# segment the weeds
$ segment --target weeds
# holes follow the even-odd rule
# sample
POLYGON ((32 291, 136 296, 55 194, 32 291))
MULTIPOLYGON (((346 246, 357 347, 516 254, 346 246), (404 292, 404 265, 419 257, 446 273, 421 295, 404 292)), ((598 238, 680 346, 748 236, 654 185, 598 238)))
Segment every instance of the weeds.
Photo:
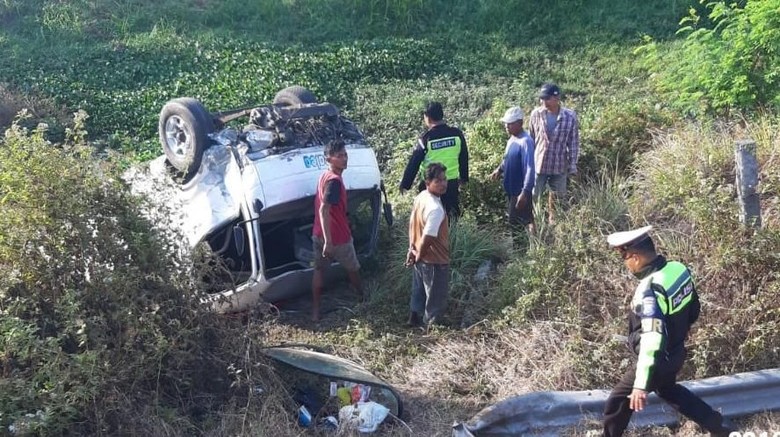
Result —
MULTIPOLYGON (((650 223, 663 252, 692 266, 703 303, 703 315, 690 340, 690 360, 681 378, 705 376, 775 366, 778 358, 776 295, 780 182, 777 119, 770 114, 726 124, 683 124, 649 88, 646 71, 629 52, 641 33, 656 35, 655 50, 665 51, 680 14, 695 2, 487 2, 351 1, 98 1, 0 0, 0 70, 4 120, 33 101, 35 119, 20 120, 0 144, 0 333, 0 426, 15 423, 39 434, 126 432, 145 435, 299 435, 285 387, 258 353, 261 344, 288 341, 317 344, 359 362, 400 388, 415 414, 410 420, 413 435, 449 435, 449 425, 499 399, 532 390, 589 389, 609 386, 632 358, 611 335, 624 333, 626 305, 635 283, 603 241, 608 233, 650 223), (405 223, 411 197, 394 196, 398 226, 383 230, 380 257, 365 284, 373 292, 370 301, 314 330, 252 315, 248 326, 212 317, 194 306, 194 291, 166 256, 171 251, 136 214, 135 203, 114 181, 112 164, 96 160, 81 127, 67 131, 61 113, 88 108, 93 138, 141 161, 160 154, 154 136, 159 108, 168 99, 185 95, 197 96, 212 109, 266 102, 281 88, 295 82, 351 112, 377 148, 389 187, 396 183, 421 126, 419 112, 425 100, 442 100, 448 121, 465 129, 472 154, 472 180, 462 193, 466 216, 451 229, 453 277, 449 327, 422 333, 404 328, 412 273, 403 266, 407 240, 405 223), (537 217, 538 233, 525 255, 505 247, 502 187, 486 177, 500 161, 506 137, 497 118, 507 106, 518 104, 528 112, 538 104, 534 91, 547 79, 560 82, 568 105, 579 112, 582 129, 582 180, 572 185, 570 203, 553 227, 537 217), (732 140, 747 137, 758 140, 764 230, 748 232, 737 223, 733 187, 732 140), (503 261, 487 281, 475 281, 474 273, 484 260, 503 261), (418 17, 443 6, 450 12, 423 24, 418 17), (530 17, 518 32, 516 16, 530 17), (43 419, 24 420, 41 408, 43 419), (546 32, 566 22, 566 32, 546 32), (40 118, 50 126, 36 130, 40 118)), ((410 435, 401 427, 386 430, 385 435, 410 435)), ((762 430, 775 416, 755 421, 762 430)))
MULTIPOLYGON (((137 424, 135 415, 148 413, 148 406, 155 405, 157 419, 186 433, 194 430, 236 390, 265 373, 238 377, 228 371, 231 360, 246 370, 252 367, 238 360, 245 348, 225 347, 242 338, 229 325, 200 306, 192 285, 168 255, 172 251, 161 237, 149 231, 151 226, 138 216, 138 202, 126 193, 110 163, 97 161, 85 143, 84 114, 78 114, 63 144, 47 143, 43 127, 31 132, 13 124, 0 143, 0 200, 4 208, 0 221, 0 354, 0 427, 16 426, 19 432, 41 435, 117 433, 119 429, 147 429, 148 423, 137 424)), ((247 357, 258 356, 249 349, 247 357)))

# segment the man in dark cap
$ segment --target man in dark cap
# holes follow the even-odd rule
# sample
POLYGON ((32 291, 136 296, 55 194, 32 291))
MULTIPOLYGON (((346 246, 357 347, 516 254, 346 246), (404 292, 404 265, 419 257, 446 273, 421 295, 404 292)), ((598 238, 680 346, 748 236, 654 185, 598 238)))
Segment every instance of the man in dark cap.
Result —
POLYGON ((576 174, 579 154, 579 128, 577 116, 573 110, 561 106, 561 90, 555 83, 544 83, 539 91, 540 106, 532 111, 528 125, 528 131, 535 144, 535 154, 536 182, 534 191, 536 204, 542 205, 539 201, 545 190, 549 187, 550 191, 548 198, 548 219, 551 224, 555 219, 555 199, 564 199, 566 194, 568 176, 576 174))
POLYGON ((676 410, 691 419, 715 436, 728 436, 734 429, 727 419, 675 380, 682 366, 686 355, 684 343, 690 328, 699 316, 700 304, 690 271, 684 264, 674 261, 667 261, 664 256, 657 254, 654 243, 649 234, 653 226, 646 226, 635 230, 613 233, 607 237, 608 244, 619 253, 627 268, 640 282, 633 296, 629 318, 629 330, 628 345, 638 357, 636 364, 632 365, 613 389, 606 402, 604 413, 604 436, 609 437, 622 435, 630 420, 633 411, 641 411, 645 406, 648 393, 655 392, 676 410))
POLYGON ((401 192, 410 189, 416 176, 420 172, 420 191, 425 190, 424 179, 419 169, 426 169, 430 163, 439 162, 446 167, 447 187, 446 193, 441 196, 441 201, 450 219, 454 219, 460 216, 459 193, 460 185, 465 184, 469 178, 468 164, 469 157, 465 137, 460 129, 448 125, 444 120, 443 106, 437 102, 429 102, 423 113, 423 121, 428 130, 419 138, 404 172, 400 185, 401 192))

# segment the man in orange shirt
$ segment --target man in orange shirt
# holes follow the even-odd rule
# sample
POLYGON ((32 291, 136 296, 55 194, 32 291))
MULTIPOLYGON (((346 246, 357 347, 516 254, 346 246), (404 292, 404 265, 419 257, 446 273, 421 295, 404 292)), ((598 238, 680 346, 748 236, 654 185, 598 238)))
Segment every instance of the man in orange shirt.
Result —
POLYGON ((450 260, 447 215, 440 198, 446 192, 448 183, 445 166, 439 163, 431 163, 426 168, 423 175, 426 188, 415 198, 409 224, 409 248, 405 266, 414 268, 409 321, 410 326, 428 325, 437 322, 446 310, 449 290, 449 266, 450 260))

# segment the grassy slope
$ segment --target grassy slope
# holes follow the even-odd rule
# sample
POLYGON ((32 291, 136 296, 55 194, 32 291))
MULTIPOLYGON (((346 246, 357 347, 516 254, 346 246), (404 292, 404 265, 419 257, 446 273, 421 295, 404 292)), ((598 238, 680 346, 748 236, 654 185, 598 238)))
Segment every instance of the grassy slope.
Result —
MULTIPOLYGON (((299 83, 344 107, 365 129, 380 152, 389 179, 395 181, 405 158, 403 152, 420 129, 418 116, 421 103, 432 97, 444 101, 449 120, 465 128, 475 144, 487 151, 483 160, 495 159, 503 137, 495 121, 506 104, 517 103, 529 110, 535 104, 534 91, 542 81, 555 80, 565 88, 568 104, 580 112, 585 148, 584 162, 597 169, 599 146, 632 140, 623 116, 640 114, 654 120, 665 118, 630 52, 645 32, 661 39, 670 36, 687 4, 682 1, 521 1, 493 2, 347 1, 141 1, 11 2, 0 8, 0 76, 20 107, 20 96, 31 96, 53 108, 41 112, 54 118, 63 110, 87 109, 95 141, 121 150, 132 159, 146 159, 159 153, 155 135, 158 110, 167 99, 184 95, 196 96, 213 109, 269 100, 280 87, 299 83)), ((593 366, 601 359, 620 361, 617 349, 594 347, 611 333, 623 331, 621 308, 605 308, 603 318, 572 325, 570 321, 600 313, 584 309, 582 314, 543 312, 554 303, 544 289, 558 292, 557 286, 577 285, 576 296, 599 284, 586 278, 621 277, 608 252, 584 247, 612 226, 625 225, 626 205, 618 182, 606 180, 590 198, 596 203, 576 210, 585 214, 601 207, 593 217, 572 215, 579 225, 543 234, 553 241, 570 231, 581 237, 574 253, 592 259, 590 266, 547 263, 548 258, 570 261, 557 245, 537 253, 538 264, 516 260, 508 263, 498 284, 467 294, 471 284, 464 280, 453 309, 453 318, 463 316, 470 304, 490 320, 466 330, 444 329, 423 337, 400 326, 406 309, 405 272, 394 269, 367 281, 375 296, 352 316, 335 314, 321 327, 273 322, 257 326, 257 336, 269 343, 294 340, 332 346, 338 353, 363 363, 402 389, 412 412, 410 422, 417 435, 446 435, 449 422, 467 417, 487 403, 527 390, 585 388, 609 382, 607 366, 593 366), (542 281, 555 268, 576 270, 578 279, 553 285, 542 281), (533 290, 517 302, 517 288, 533 290), (512 323, 531 317, 537 324, 512 323)), ((399 229, 387 236, 383 259, 395 260, 391 242, 403 238, 399 229)), ((490 241, 488 234, 475 233, 469 242, 490 241)), ((397 198, 401 216, 408 199, 397 198)), ((622 280, 611 286, 629 288, 631 282, 622 280)))

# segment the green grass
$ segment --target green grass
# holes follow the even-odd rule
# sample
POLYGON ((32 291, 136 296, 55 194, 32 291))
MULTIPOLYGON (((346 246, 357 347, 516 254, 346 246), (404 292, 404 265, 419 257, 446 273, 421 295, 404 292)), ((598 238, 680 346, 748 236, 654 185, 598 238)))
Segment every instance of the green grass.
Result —
POLYGON ((420 127, 413 115, 427 98, 445 99, 453 122, 466 126, 481 117, 497 97, 528 106, 535 104, 533 95, 540 82, 559 80, 574 107, 581 107, 588 123, 588 108, 594 112, 616 100, 630 98, 625 82, 643 74, 629 59, 631 48, 645 32, 662 39, 673 32, 675 18, 684 12, 683 3, 658 1, 640 5, 625 1, 619 9, 613 2, 546 2, 524 1, 473 3, 348 1, 242 2, 181 1, 89 1, 57 2, 38 0, 27 2, 7 2, 0 11, 6 24, 0 34, 0 77, 13 89, 53 99, 70 110, 83 109, 91 115, 87 125, 94 138, 143 160, 158 154, 156 139, 157 113, 168 99, 183 96, 197 97, 212 111, 269 101, 280 88, 296 83, 310 88, 323 99, 340 105, 377 136, 371 138, 383 151, 412 138, 420 127), (562 22, 567 23, 568 32, 548 32, 562 22), (516 16, 533 17, 520 26, 516 16), (438 18, 428 21, 418 19, 427 14, 438 18), (373 115, 383 120, 374 129, 373 115), (446 16, 433 13, 441 9, 450 11, 446 16))
MULTIPOLYGON (((627 297, 635 284, 603 241, 607 233, 650 222, 665 253, 692 264, 705 303, 703 320, 692 336, 691 360, 684 377, 700 377, 770 366, 778 360, 777 313, 771 309, 778 282, 777 252, 780 221, 777 118, 770 114, 750 120, 686 123, 652 90, 647 71, 633 52, 645 33, 654 37, 658 51, 670 47, 679 17, 699 2, 670 0, 453 2, 409 0, 287 0, 283 1, 145 0, 107 1, 0 0, 0 124, 8 126, 12 110, 28 107, 33 117, 20 121, 26 127, 45 120, 51 127, 34 140, 44 158, 56 162, 60 147, 47 147, 45 140, 78 142, 65 114, 86 109, 90 145, 102 153, 106 147, 119 151, 124 160, 145 160, 160 154, 156 130, 159 110, 169 98, 195 96, 213 110, 269 101, 280 88, 298 83, 342 107, 364 129, 378 154, 396 211, 396 228, 383 230, 380 257, 364 271, 372 298, 349 314, 330 315, 325 325, 287 324, 263 314, 250 314, 246 325, 219 325, 224 343, 201 345, 215 356, 194 357, 173 346, 177 337, 156 336, 161 351, 173 350, 180 361, 205 359, 235 385, 221 411, 193 412, 211 393, 196 392, 133 404, 122 421, 141 416, 132 430, 149 435, 263 435, 301 435, 285 411, 295 409, 262 361, 253 362, 261 345, 295 340, 328 347, 341 356, 354 359, 401 389, 414 415, 409 421, 415 435, 447 435, 452 420, 463 420, 490 402, 527 390, 584 389, 608 386, 615 367, 627 362, 623 346, 610 341, 611 334, 623 332, 627 297), (402 264, 411 195, 401 196, 394 188, 421 127, 420 112, 426 100, 443 101, 447 120, 465 130, 472 154, 472 180, 462 194, 466 217, 453 228, 453 287, 448 326, 425 334, 405 329, 411 274, 402 264), (501 187, 486 177, 498 164, 507 137, 498 119, 509 104, 532 110, 540 83, 555 80, 564 90, 566 105, 578 110, 581 126, 583 179, 571 188, 572 201, 555 226, 547 226, 540 218, 532 249, 521 256, 506 247, 501 187), (766 230, 748 233, 737 224, 732 185, 732 140, 748 135, 758 140, 766 230), (504 261, 487 282, 474 281, 473 273, 484 260, 504 261), (256 383, 268 388, 269 398, 247 396, 256 383)), ((46 198, 46 189, 70 190, 69 186, 40 187, 9 163, 9 180, 0 180, 0 203, 7 207, 8 193, 40 192, 33 197, 46 198)), ((16 260, 8 239, 40 238, 31 226, 37 215, 17 213, 16 231, 0 235, 0 255, 16 260)), ((100 418, 116 399, 110 398, 86 412, 100 418)), ((77 259, 78 249, 64 245, 62 260, 77 259)), ((27 400, 13 410, 21 414, 39 404, 27 400)), ((385 435, 409 435, 401 426, 385 435)), ((128 296, 137 285, 121 282, 128 296)), ((67 235, 60 225, 49 235, 67 235)), ((148 265, 145 279, 157 277, 148 265)), ((68 427, 65 414, 56 425, 68 427)), ((61 305, 78 306, 75 298, 61 305)), ((158 390, 179 389, 172 383, 158 390)))

